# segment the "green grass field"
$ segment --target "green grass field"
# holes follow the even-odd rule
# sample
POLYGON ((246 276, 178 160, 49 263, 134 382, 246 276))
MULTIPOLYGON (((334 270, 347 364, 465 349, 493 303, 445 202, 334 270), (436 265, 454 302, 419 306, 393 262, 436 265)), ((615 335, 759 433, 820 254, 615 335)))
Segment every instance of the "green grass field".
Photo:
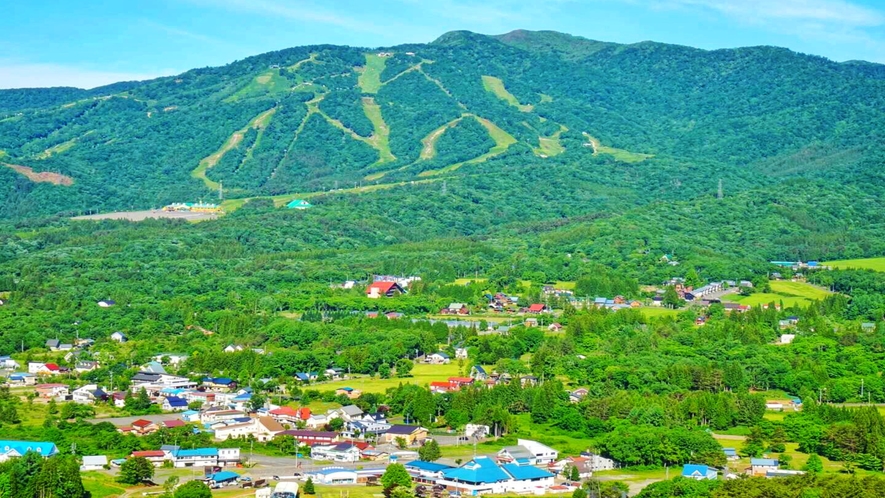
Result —
POLYGON ((837 269, 868 269, 881 272, 885 271, 885 257, 881 257, 879 258, 851 259, 852 260, 839 260, 820 263, 823 265, 837 269))
MULTIPOLYGON (((344 387, 349 387, 366 392, 384 393, 388 388, 395 387, 401 384, 411 384, 424 385, 434 381, 443 381, 451 377, 459 375, 457 361, 444 365, 430 365, 421 363, 416 364, 412 372, 412 377, 384 379, 368 377, 369 376, 357 377, 346 380, 316 384, 316 388, 322 391, 334 390, 344 387)), ((464 371, 465 375, 470 372, 464 371)))
POLYGON ((366 65, 360 70, 360 74, 358 80, 358 84, 364 93, 374 94, 378 92, 382 86, 381 75, 385 68, 386 64, 386 59, 374 54, 366 54, 366 65))
POLYGON ((485 90, 492 93, 500 99, 517 108, 522 112, 530 112, 535 108, 531 105, 524 105, 519 102, 518 99, 507 90, 503 82, 500 78, 484 75, 482 78, 482 82, 485 90))
POLYGON ((482 163, 489 159, 505 152, 509 147, 517 142, 514 137, 487 119, 479 117, 474 115, 473 117, 488 130, 489 134, 496 144, 486 153, 476 158, 460 163, 452 165, 436 170, 430 170, 422 172, 417 176, 421 177, 432 176, 450 172, 458 169, 464 164, 471 164, 482 163))
POLYGON ((219 186, 218 182, 213 181, 207 177, 207 171, 218 163, 223 157, 228 152, 237 146, 242 140, 244 135, 249 128, 258 129, 262 129, 267 126, 276 110, 276 108, 272 108, 255 117, 243 128, 233 133, 216 152, 203 159, 193 171, 190 175, 194 178, 202 180, 205 186, 211 190, 217 190, 219 186))
POLYGON ((807 306, 814 300, 820 300, 830 294, 827 290, 819 288, 807 283, 787 281, 773 281, 770 283, 772 292, 770 293, 759 293, 748 296, 742 296, 735 294, 724 296, 722 300, 753 306, 760 306, 772 303, 780 304, 782 302, 785 307, 798 306, 802 307, 807 306))
POLYGON ((373 135, 370 140, 375 148, 379 151, 379 159, 376 165, 395 161, 396 157, 392 154, 389 144, 389 128, 383 118, 380 106, 375 101, 373 97, 363 97, 362 104, 365 115, 369 119, 373 126, 373 135))
POLYGON ((680 310, 676 310, 662 307, 642 307, 638 309, 643 315, 649 318, 657 317, 672 316, 674 317, 680 313, 680 310))
POLYGON ((539 147, 535 149, 536 155, 548 157, 552 157, 563 153, 565 149, 560 142, 560 137, 562 133, 568 131, 568 128, 561 124, 559 130, 549 137, 539 137, 539 147))
POLYGON ((604 154, 612 156, 615 160, 631 164, 641 162, 654 156, 649 154, 637 153, 604 145, 597 139, 585 132, 582 133, 592 146, 595 154, 604 154))
POLYGON ((126 493, 127 489, 124 485, 116 483, 113 476, 103 472, 93 471, 81 473, 82 482, 86 490, 90 493, 92 498, 109 498, 122 496, 126 493))
POLYGON ((269 69, 254 78, 244 87, 225 99, 224 102, 235 102, 242 99, 257 96, 266 95, 288 91, 290 88, 290 83, 286 78, 280 75, 278 69, 269 69))

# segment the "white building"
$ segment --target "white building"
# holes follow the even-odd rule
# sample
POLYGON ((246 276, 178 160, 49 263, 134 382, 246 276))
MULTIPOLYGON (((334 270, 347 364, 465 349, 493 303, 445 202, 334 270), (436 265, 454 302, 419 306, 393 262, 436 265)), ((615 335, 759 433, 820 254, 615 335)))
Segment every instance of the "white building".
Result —
POLYGON ((80 471, 84 471, 101 470, 108 464, 107 456, 101 455, 95 456, 84 456, 82 460, 82 464, 80 467, 80 471))
POLYGON ((558 455, 558 451, 550 447, 531 440, 517 439, 517 446, 511 446, 503 448, 498 454, 499 461, 521 465, 545 465, 556 462, 558 455))
POLYGON ((358 475, 356 471, 343 468, 331 468, 327 468, 315 471, 306 475, 315 482, 326 485, 341 485, 356 484, 358 479, 358 475))

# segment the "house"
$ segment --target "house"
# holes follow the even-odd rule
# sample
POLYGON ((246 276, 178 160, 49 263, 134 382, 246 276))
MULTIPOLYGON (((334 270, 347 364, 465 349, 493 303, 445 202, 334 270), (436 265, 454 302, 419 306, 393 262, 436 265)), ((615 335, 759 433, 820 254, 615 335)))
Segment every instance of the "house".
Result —
POLYGON ((531 317, 533 318, 526 318, 524 322, 525 327, 533 328, 538 326, 539 324, 538 320, 539 319, 531 317))
POLYGON ((21 386, 36 385, 36 376, 32 374, 28 373, 23 373, 19 372, 10 374, 7 380, 8 383, 13 386, 21 386))
POLYGON ((354 405, 348 405, 342 407, 337 410, 340 416, 344 421, 348 422, 359 419, 364 413, 360 408, 354 405))
POLYGON ((569 393, 569 399, 571 403, 578 403, 584 399, 589 393, 589 390, 585 388, 579 388, 569 393))
POLYGON ((319 469, 305 475, 314 481, 312 482, 327 485, 345 485, 356 484, 358 479, 358 475, 356 471, 338 467, 319 469))
POLYGON ((109 395, 95 384, 88 384, 73 391, 72 396, 72 401, 79 403, 91 404, 97 402, 106 401, 109 397, 109 395))
POLYGON ((115 407, 120 408, 125 407, 126 392, 116 392, 111 394, 111 398, 113 401, 115 407))
POLYGON ((259 441, 264 442, 274 438, 278 434, 282 433, 285 429, 280 423, 268 416, 264 416, 241 422, 236 422, 228 425, 212 426, 215 432, 214 436, 216 440, 226 440, 232 438, 251 436, 259 441))
POLYGON ((513 464, 500 465, 490 458, 483 456, 474 459, 457 468, 442 471, 442 477, 437 480, 437 484, 443 486, 447 489, 459 492, 463 495, 475 495, 487 493, 502 494, 542 494, 554 484, 554 474, 532 466, 521 466, 513 464))
POLYGON ((558 451, 550 447, 531 440, 517 439, 517 446, 508 446, 499 451, 497 458, 498 461, 508 463, 514 463, 518 465, 547 465, 555 462, 558 456, 558 451))
POLYGON ((189 355, 178 353, 160 353, 152 357, 152 360, 161 364, 166 363, 170 365, 177 366, 185 361, 189 356, 189 355))
POLYGON ((99 363, 95 361, 80 361, 75 364, 75 369, 74 367, 75 372, 80 373, 84 373, 93 371, 99 369, 99 363))
POLYGON ((80 467, 80 472, 84 471, 101 470, 105 468, 108 464, 107 456, 101 455, 96 455, 94 456, 83 456, 82 463, 80 467))
POLYGON ((167 459, 167 453, 161 450, 146 450, 144 451, 133 451, 130 455, 131 458, 144 458, 151 463, 156 467, 160 467, 167 459))
POLYGON ((204 410, 201 416, 202 423, 212 424, 241 418, 248 418, 246 413, 242 411, 229 409, 225 407, 215 407, 204 410))
POLYGON ((432 381, 429 386, 430 392, 435 394, 444 393, 456 390, 449 382, 441 381, 432 381))
POLYGON ((23 456, 29 452, 34 452, 46 458, 53 456, 58 454, 58 449, 54 443, 48 442, 38 442, 11 440, 0 440, 0 463, 7 461, 11 458, 15 458, 23 456))
POLYGON ((779 339, 779 344, 784 345, 791 344, 797 335, 793 334, 782 334, 779 339))
POLYGON ((166 420, 162 422, 162 426, 167 429, 171 429, 176 428, 183 427, 187 425, 184 421, 180 420, 173 419, 171 420, 166 420))
POLYGON ((344 429, 341 433, 342 437, 349 438, 365 438, 368 436, 377 436, 386 432, 392 426, 383 419, 375 420, 370 417, 365 417, 362 419, 346 423, 344 429))
POLYGON ((303 407, 296 410, 290 407, 278 407, 280 408, 273 409, 268 412, 269 415, 280 423, 295 425, 294 424, 305 421, 310 418, 311 412, 309 408, 303 407))
POLYGON ((743 313, 750 310, 750 305, 743 305, 736 303, 731 303, 727 302, 722 304, 726 312, 734 312, 743 313))
POLYGON ((285 435, 292 436, 299 444, 308 446, 321 445, 327 445, 337 441, 338 439, 338 434, 334 432, 313 431, 305 430, 286 430, 277 435, 285 435))
POLYGON ((172 412, 183 411, 187 410, 188 406, 188 402, 184 399, 176 396, 167 396, 163 401, 162 406, 162 410, 168 412, 172 412))
POLYGON ((311 448, 311 458, 315 460, 327 460, 344 463, 353 463, 359 461, 361 457, 361 450, 356 444, 349 442, 345 442, 334 445, 322 446, 316 445, 311 448))
POLYGON ((548 307, 544 304, 533 304, 528 308, 527 312, 537 314, 544 313, 548 312, 548 307))
POLYGON ((52 351, 58 351, 59 349, 60 341, 57 339, 49 339, 45 342, 45 346, 52 351))
POLYGON ((183 421, 188 422, 201 422, 200 412, 196 410, 186 410, 180 414, 183 421))
POLYGON ((20 364, 9 356, 0 356, 0 368, 10 370, 14 370, 20 368, 20 364))
POLYGON ((418 460, 403 464, 415 481, 428 484, 434 484, 438 478, 443 477, 443 472, 453 469, 455 467, 434 462, 429 462, 418 460))
POLYGON ((548 326, 548 330, 552 332, 558 332, 562 331, 563 327, 561 324, 557 323, 553 323, 548 326))
POLYGON ((332 380, 336 380, 341 379, 344 375, 344 370, 340 368, 335 367, 326 369, 325 374, 326 378, 332 380))
POLYGON ((455 353, 456 359, 460 359, 458 360, 464 359, 464 360, 468 359, 468 349, 463 347, 459 347, 455 349, 455 353))
POLYGON ((147 373, 164 375, 168 374, 162 364, 156 361, 151 361, 144 365, 141 370, 142 373, 147 373))
POLYGON ((531 375, 527 375, 520 378, 520 381, 523 387, 530 387, 538 385, 539 381, 538 377, 531 375))
POLYGON ((447 364, 451 361, 449 355, 443 352, 435 352, 437 353, 430 354, 425 356, 425 363, 436 364, 447 364))
POLYGON ((310 208, 313 206, 305 200, 301 199, 295 199, 287 204, 287 209, 305 210, 310 208))
POLYGON ((236 389, 237 383, 233 379, 225 377, 206 377, 202 379, 202 385, 208 389, 217 390, 231 390, 236 389))
POLYGON ((687 464, 683 466, 681 476, 688 479, 701 480, 715 480, 718 476, 717 470, 706 465, 687 464))
POLYGON ((723 452, 727 460, 731 461, 736 460, 740 458, 735 449, 733 448, 723 448, 723 452))
POLYGON ((479 381, 483 381, 488 380, 489 376, 482 366, 478 365, 474 365, 471 369, 470 376, 472 378, 479 381))
POLYGON ((121 343, 124 343, 128 341, 128 338, 121 332, 118 331, 111 334, 110 337, 111 340, 121 343))
POLYGON ((366 292, 368 298, 376 299, 382 297, 393 297, 399 294, 404 294, 405 291, 398 283, 389 281, 376 281, 368 286, 366 292))
POLYGON ((449 306, 440 310, 440 314, 461 315, 469 315, 469 308, 466 304, 462 303, 451 303, 449 306))
POLYGON ((779 462, 777 459, 759 458, 751 458, 751 467, 750 472, 752 476, 764 476, 771 471, 779 471, 779 462))
POLYGON ((616 468, 613 460, 589 453, 585 453, 579 456, 568 457, 548 466, 548 470, 554 470, 563 474, 567 477, 566 471, 572 467, 578 469, 579 477, 585 479, 592 477, 594 471, 609 470, 616 468))
POLYGON ((61 369, 56 363, 28 362, 28 373, 32 374, 41 375, 53 375, 61 373, 61 369))
POLYGON ((315 372, 300 372, 295 374, 295 378, 302 382, 309 382, 314 381, 318 378, 318 374, 315 372))
POLYGON ((40 384, 35 386, 36 393, 41 398, 54 398, 66 396, 70 393, 68 385, 57 383, 49 383, 47 384, 40 384))
POLYGON ((230 344, 223 349, 223 352, 228 353, 240 352, 244 350, 243 346, 230 344))
POLYGON ((102 300, 97 302, 98 307, 107 308, 114 306, 117 303, 113 300, 108 299, 106 300, 102 300))
POLYGON ((139 419, 131 423, 132 430, 140 435, 144 435, 152 433, 158 430, 158 426, 154 422, 147 420, 143 419, 139 419))
POLYGON ((428 430, 419 426, 399 425, 392 425, 382 436, 383 441, 387 443, 396 443, 398 438, 402 438, 408 446, 424 441, 428 435, 428 430))
POLYGON ((343 395, 350 399, 355 399, 359 398, 362 394, 360 390, 357 390, 350 387, 343 387, 335 390, 335 394, 341 396, 339 395, 343 395))
POLYGON ((234 485, 240 477, 240 475, 234 472, 230 471, 222 471, 207 475, 207 479, 212 487, 218 486, 223 486, 234 485))
POLYGON ((175 452, 173 456, 173 466, 177 468, 196 467, 211 467, 227 465, 239 460, 239 448, 226 448, 220 450, 216 448, 198 448, 194 449, 180 449, 175 452), (222 452, 226 455, 222 457, 222 452))

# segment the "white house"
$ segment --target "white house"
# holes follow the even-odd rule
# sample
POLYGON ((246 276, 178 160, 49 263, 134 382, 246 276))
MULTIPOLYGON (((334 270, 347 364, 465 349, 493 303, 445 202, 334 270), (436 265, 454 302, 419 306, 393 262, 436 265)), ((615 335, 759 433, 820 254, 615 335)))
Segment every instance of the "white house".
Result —
POLYGON ((0 356, 0 368, 10 370, 14 370, 20 368, 20 364, 9 356, 0 356))
POLYGON ((779 343, 783 345, 790 344, 791 344, 795 338, 795 334, 783 334, 780 336, 779 343))
POLYGON ((95 456, 84 456, 82 460, 82 464, 80 467, 80 471, 84 471, 101 470, 108 464, 107 456, 101 455, 97 455, 95 456))
POLYGON ((355 405, 348 405, 342 407, 337 410, 339 417, 341 418, 346 422, 357 420, 361 418, 363 414, 363 412, 360 408, 355 405))
POLYGON ((558 451, 550 447, 531 440, 518 439, 516 446, 505 447, 499 452, 497 457, 499 461, 521 465, 545 465, 555 462, 558 457, 558 451))
POLYGON ((316 445, 311 448, 311 458, 315 460, 326 460, 344 463, 353 463, 359 461, 361 454, 360 449, 355 445, 349 442, 332 445, 328 445, 322 446, 316 445))
POLYGON ((443 352, 439 352, 431 354, 425 356, 425 362, 433 364, 447 364, 451 361, 449 355, 443 352))
POLYGON ((111 340, 121 343, 124 343, 128 341, 128 339, 122 332, 118 331, 111 334, 110 337, 111 340))
POLYGON ((73 401, 79 403, 90 404, 107 399, 109 395, 95 384, 87 384, 71 392, 73 401))
POLYGON ((779 462, 777 459, 759 458, 751 458, 751 475, 756 476, 764 476, 771 471, 779 471, 779 462))
POLYGON ((284 427, 271 417, 258 417, 247 422, 239 423, 235 423, 228 425, 213 426, 214 434, 216 440, 225 440, 230 438, 243 437, 251 435, 257 440, 263 442, 271 440, 278 434, 284 431, 284 427))

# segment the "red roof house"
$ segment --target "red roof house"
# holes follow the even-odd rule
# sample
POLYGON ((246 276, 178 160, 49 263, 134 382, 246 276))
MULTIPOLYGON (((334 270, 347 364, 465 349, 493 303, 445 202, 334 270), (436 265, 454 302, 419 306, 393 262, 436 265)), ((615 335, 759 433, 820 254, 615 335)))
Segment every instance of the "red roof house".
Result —
POLYGON ((366 293, 368 298, 392 297, 398 294, 404 294, 405 292, 401 286, 395 282, 374 282, 367 287, 366 293))
POLYGON ((46 363, 45 365, 46 369, 52 372, 59 372, 60 368, 57 364, 53 363, 46 363))
POLYGON ((546 305, 544 304, 533 304, 529 307, 528 312, 531 313, 542 313, 547 311, 548 310, 546 305))

